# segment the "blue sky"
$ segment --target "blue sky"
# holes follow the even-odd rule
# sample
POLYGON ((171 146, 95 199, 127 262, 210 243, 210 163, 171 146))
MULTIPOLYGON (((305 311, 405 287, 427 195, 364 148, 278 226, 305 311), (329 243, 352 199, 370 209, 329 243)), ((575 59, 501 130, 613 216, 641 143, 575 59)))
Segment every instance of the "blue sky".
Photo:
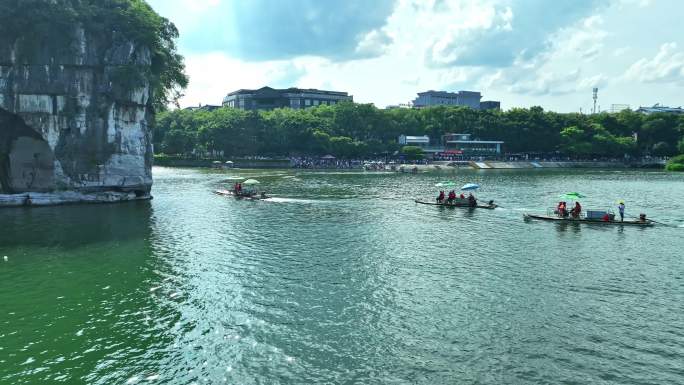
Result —
POLYGON ((157 11, 174 22, 181 33, 179 48, 185 58, 191 81, 181 105, 219 104, 226 93, 241 88, 258 88, 262 86, 318 88, 349 91, 358 102, 375 103, 378 107, 409 102, 419 92, 430 89, 453 91, 464 90, 482 91, 485 100, 501 100, 503 109, 540 105, 546 109, 564 112, 591 109, 591 88, 599 87, 599 103, 602 109, 610 109, 612 104, 680 106, 684 103, 684 28, 681 17, 681 3, 676 0, 347 0, 147 0, 157 11))

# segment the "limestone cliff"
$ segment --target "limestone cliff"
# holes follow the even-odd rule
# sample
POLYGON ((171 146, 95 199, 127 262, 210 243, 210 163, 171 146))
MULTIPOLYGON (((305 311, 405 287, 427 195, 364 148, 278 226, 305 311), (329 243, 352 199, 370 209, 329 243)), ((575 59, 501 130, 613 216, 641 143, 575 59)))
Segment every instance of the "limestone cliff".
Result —
POLYGON ((71 37, 45 40, 28 50, 17 42, 0 37, 0 195, 0 204, 43 204, 77 200, 108 201, 148 198, 151 186, 152 145, 150 124, 152 117, 150 81, 144 77, 151 65, 149 48, 124 39, 95 39, 81 28, 74 26, 71 37))

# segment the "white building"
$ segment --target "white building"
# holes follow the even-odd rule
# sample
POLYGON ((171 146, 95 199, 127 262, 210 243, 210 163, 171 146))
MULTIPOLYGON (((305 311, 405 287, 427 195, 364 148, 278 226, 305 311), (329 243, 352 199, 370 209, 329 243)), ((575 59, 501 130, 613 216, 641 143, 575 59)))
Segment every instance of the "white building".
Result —
POLYGON ((448 152, 470 156, 476 155, 480 156, 485 155, 500 155, 502 152, 503 141, 493 141, 473 140, 471 134, 466 134, 450 133, 443 136, 442 141, 446 152, 448 152))
POLYGON ((451 92, 430 90, 425 92, 418 93, 418 97, 413 102, 413 107, 424 107, 444 105, 451 106, 465 106, 474 109, 480 109, 480 103, 482 96, 480 92, 467 91, 451 92))
POLYGON ((684 114, 684 109, 681 107, 668 107, 657 104, 651 107, 639 107, 636 112, 644 114, 663 113, 680 114, 684 114))
POLYGON ((427 135, 421 136, 414 136, 400 135, 398 139, 398 143, 403 146, 415 146, 423 148, 429 147, 430 143, 430 139, 427 135))

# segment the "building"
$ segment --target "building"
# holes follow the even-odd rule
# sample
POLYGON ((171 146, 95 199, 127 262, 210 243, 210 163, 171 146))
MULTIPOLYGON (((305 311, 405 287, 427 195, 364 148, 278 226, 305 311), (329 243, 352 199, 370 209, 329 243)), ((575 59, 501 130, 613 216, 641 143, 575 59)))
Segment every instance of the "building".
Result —
POLYGON ((500 109, 500 102, 496 101, 487 101, 481 102, 482 96, 480 92, 466 91, 451 92, 430 90, 425 92, 418 93, 418 97, 413 100, 413 106, 417 108, 445 105, 448 106, 466 106, 476 110, 483 109, 500 109))
POLYGON ((488 141, 474 140, 471 138, 471 134, 455 134, 447 134, 442 137, 442 141, 444 146, 444 152, 466 156, 495 156, 501 154, 502 150, 503 141, 488 141))
POLYGON ((491 141, 473 140, 470 134, 455 134, 447 134, 442 137, 442 145, 431 145, 431 139, 427 136, 416 136, 400 135, 398 138, 398 144, 402 146, 416 146, 422 148, 425 154, 434 157, 440 156, 459 157, 464 157, 481 156, 488 157, 497 156, 502 153, 502 149, 503 141, 491 141))
POLYGON ((663 113, 684 114, 684 110, 681 106, 679 107, 671 107, 661 106, 658 104, 653 105, 655 106, 649 107, 639 107, 636 112, 644 114, 663 113))
POLYGON ((405 146, 415 146, 420 147, 424 149, 429 147, 430 143, 430 139, 427 135, 421 136, 414 136, 400 135, 398 139, 398 144, 405 146))
POLYGON ((198 106, 190 106, 183 109, 185 110, 192 111, 196 111, 200 110, 205 111, 213 111, 217 109, 221 108, 221 106, 211 105, 206 105, 202 106, 201 104, 198 106))
POLYGON ((311 89, 287 88, 289 89, 276 89, 269 87, 265 87, 255 90, 241 89, 230 93, 223 99, 223 106, 228 107, 246 110, 269 110, 279 108, 289 108, 298 109, 312 107, 320 105, 333 105, 343 101, 353 101, 353 97, 346 92, 330 91, 311 89))
POLYGON ((402 109, 407 109, 413 107, 408 103, 400 103, 402 104, 391 105, 387 105, 385 108, 385 110, 402 109))
POLYGON ((458 104, 456 105, 469 107, 476 110, 480 108, 480 102, 482 97, 480 92, 464 91, 458 91, 458 104))
POLYGON ((483 110, 500 110, 500 102, 498 101, 482 101, 480 104, 480 109, 483 110))
POLYGON ((610 113, 616 113, 630 109, 630 105, 628 104, 611 104, 610 113))
POLYGON ((413 106, 417 108, 432 106, 445 105, 458 105, 458 93, 449 92, 443 91, 437 91, 429 90, 431 91, 422 92, 418 93, 418 97, 412 101, 413 106))

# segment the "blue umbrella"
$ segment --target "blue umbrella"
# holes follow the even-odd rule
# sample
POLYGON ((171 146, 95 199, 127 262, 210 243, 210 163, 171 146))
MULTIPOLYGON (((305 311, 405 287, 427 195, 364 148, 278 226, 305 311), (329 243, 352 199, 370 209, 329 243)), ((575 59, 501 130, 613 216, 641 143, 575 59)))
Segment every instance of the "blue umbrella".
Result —
POLYGON ((471 183, 469 183, 465 185, 460 189, 463 190, 475 190, 481 187, 477 184, 471 183))

